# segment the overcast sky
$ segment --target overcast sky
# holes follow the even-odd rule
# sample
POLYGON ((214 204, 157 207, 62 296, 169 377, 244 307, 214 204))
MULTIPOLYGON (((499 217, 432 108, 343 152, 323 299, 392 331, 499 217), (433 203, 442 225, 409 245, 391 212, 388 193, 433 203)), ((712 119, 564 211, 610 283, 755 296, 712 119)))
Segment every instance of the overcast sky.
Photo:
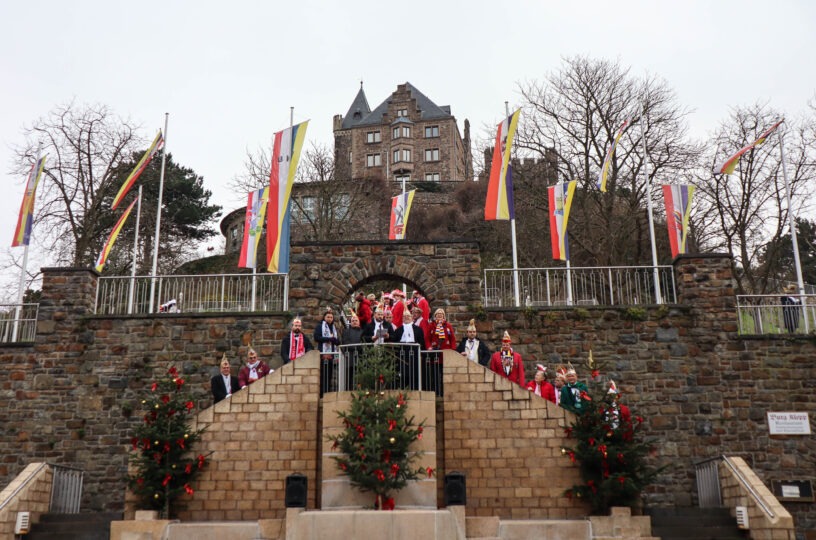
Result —
POLYGON ((128 2, 93 0, 12 2, 0 1, 0 183, 0 246, 10 245, 26 179, 11 173, 14 145, 23 144, 22 129, 58 105, 71 101, 102 104, 142 125, 141 135, 147 140, 162 126, 165 111, 171 114, 166 146, 178 163, 194 169, 227 212, 242 205, 246 195, 230 193, 226 184, 242 167, 246 149, 269 144, 273 133, 289 125, 289 106, 295 106, 295 122, 311 119, 306 141, 332 143, 332 116, 346 112, 362 81, 372 109, 407 80, 439 105, 450 105, 461 127, 467 117, 478 136, 483 125, 498 123, 504 112, 504 101, 518 102, 517 84, 558 69, 564 56, 582 55, 618 60, 636 75, 657 74, 676 90, 680 103, 694 110, 689 120, 693 136, 704 137, 727 115, 730 106, 766 101, 789 116, 801 114, 816 91, 816 72, 813 57, 816 46, 816 3, 808 1, 542 1, 495 0, 390 2, 374 1, 224 2, 200 1, 128 2))

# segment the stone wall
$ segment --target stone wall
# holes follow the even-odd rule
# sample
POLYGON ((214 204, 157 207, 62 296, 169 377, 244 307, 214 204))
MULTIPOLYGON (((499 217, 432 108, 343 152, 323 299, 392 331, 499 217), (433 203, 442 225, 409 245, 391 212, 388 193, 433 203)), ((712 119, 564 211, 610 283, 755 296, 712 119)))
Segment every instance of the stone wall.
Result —
POLYGON ((572 415, 559 407, 456 353, 446 352, 444 359, 444 472, 465 472, 467 489, 467 516, 497 516, 504 519, 561 519, 587 516, 588 508, 580 503, 566 498, 563 492, 581 481, 578 469, 561 454, 561 449, 567 442, 563 431, 571 421, 572 415))
POLYGON ((196 480, 194 497, 184 501, 185 507, 177 516, 186 521, 256 520, 285 517, 285 478, 296 472, 307 476, 307 506, 316 508, 318 487, 317 471, 320 430, 319 402, 319 355, 313 352, 280 369, 197 415, 196 427, 206 429, 197 448, 197 452, 211 453, 209 463, 196 480))
POLYGON ((458 241, 426 243, 401 241, 385 243, 373 242, 357 242, 340 245, 324 243, 296 243, 291 246, 290 259, 290 311, 306 315, 307 328, 313 328, 319 318, 319 314, 328 304, 336 309, 355 291, 375 281, 386 279, 399 279, 407 283, 409 288, 422 290, 433 307, 445 307, 452 322, 464 323, 471 315, 473 307, 481 303, 479 247, 477 243, 458 241))
MULTIPOLYGON (((480 335, 495 347, 507 329, 531 374, 537 361, 551 366, 570 359, 581 370, 591 348, 603 371, 618 382, 626 402, 646 420, 647 432, 656 439, 656 463, 669 466, 647 496, 650 504, 683 506, 694 503, 694 461, 725 453, 742 455, 767 486, 773 480, 812 479, 816 473, 816 444, 813 437, 770 437, 765 412, 794 410, 815 416, 816 341, 810 336, 764 336, 741 339, 737 334, 735 301, 729 256, 685 256, 675 261, 678 305, 632 309, 602 307, 480 310, 478 245, 465 242, 422 244, 400 242, 388 244, 361 243, 339 246, 300 244, 292 246, 291 310, 307 314, 306 329, 312 330, 322 305, 339 303, 348 293, 384 277, 401 278, 427 293, 433 307, 446 306, 459 336, 470 317, 477 317, 480 335)), ((0 483, 6 484, 31 461, 47 461, 86 469, 83 510, 122 510, 124 502, 122 478, 126 469, 128 444, 139 397, 155 371, 175 362, 199 397, 199 406, 209 406, 208 382, 223 351, 236 368, 249 339, 264 358, 278 366, 277 349, 289 321, 289 314, 164 315, 144 317, 103 317, 92 315, 97 275, 88 269, 45 269, 37 339, 33 345, 0 347, 0 411, 0 483)), ((449 401, 449 394, 437 417, 440 430, 448 434, 457 414, 476 415, 487 401, 449 401)), ((811 503, 785 503, 800 531, 816 528, 816 510, 811 503)), ((450 448, 438 448, 437 456, 447 470, 468 465, 454 458, 455 438, 450 448)), ((481 488, 479 476, 468 476, 468 485, 481 488)), ((448 392, 456 392, 455 383, 446 382, 448 392)), ((523 403, 511 392, 511 403, 523 403)))

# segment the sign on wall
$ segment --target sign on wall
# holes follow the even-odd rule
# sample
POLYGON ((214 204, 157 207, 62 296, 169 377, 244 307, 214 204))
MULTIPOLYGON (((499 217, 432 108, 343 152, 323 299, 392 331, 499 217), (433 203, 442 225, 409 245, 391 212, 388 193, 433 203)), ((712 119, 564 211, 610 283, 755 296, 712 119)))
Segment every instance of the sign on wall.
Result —
POLYGON ((770 435, 807 435, 811 434, 809 415, 807 412, 768 412, 767 416, 769 431, 770 435))

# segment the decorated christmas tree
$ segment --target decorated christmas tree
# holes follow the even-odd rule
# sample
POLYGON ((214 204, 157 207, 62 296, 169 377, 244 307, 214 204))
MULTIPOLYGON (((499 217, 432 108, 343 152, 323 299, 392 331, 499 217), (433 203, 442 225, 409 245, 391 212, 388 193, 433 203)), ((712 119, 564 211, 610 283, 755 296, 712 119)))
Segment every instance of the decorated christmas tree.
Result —
POLYGON ((577 415, 571 427, 566 429, 567 437, 576 441, 574 445, 562 448, 562 453, 574 462, 579 464, 583 483, 566 491, 566 496, 579 498, 590 503, 593 514, 606 514, 611 506, 639 506, 642 492, 662 469, 655 469, 647 464, 647 457, 653 450, 652 444, 644 439, 642 433, 643 419, 637 415, 633 418, 628 407, 620 402, 620 394, 614 382, 605 383, 597 370, 593 370, 593 377, 586 395, 584 412, 577 415))
POLYGON ((333 450, 339 449, 343 455, 333 457, 343 474, 350 478, 351 484, 366 492, 372 492, 375 496, 374 507, 378 509, 394 509, 393 493, 405 487, 407 483, 425 474, 431 476, 435 472, 429 467, 425 471, 413 464, 420 458, 419 453, 409 453, 409 447, 415 441, 422 438, 423 422, 416 423, 414 417, 406 415, 408 402, 405 395, 398 391, 387 392, 387 381, 394 381, 393 357, 384 347, 371 347, 363 354, 357 369, 359 389, 353 393, 350 410, 338 413, 343 422, 344 429, 339 435, 328 437, 333 443, 333 450))
POLYGON ((132 445, 131 461, 136 472, 128 478, 130 490, 138 496, 144 508, 160 511, 163 517, 170 518, 171 502, 185 494, 192 495, 194 491, 192 487, 193 479, 206 464, 206 457, 200 454, 195 455, 192 448, 200 438, 202 430, 190 430, 189 425, 195 406, 192 397, 183 390, 185 382, 175 367, 170 367, 164 375, 153 382, 147 395, 141 402, 145 409, 143 421, 135 430, 132 445))

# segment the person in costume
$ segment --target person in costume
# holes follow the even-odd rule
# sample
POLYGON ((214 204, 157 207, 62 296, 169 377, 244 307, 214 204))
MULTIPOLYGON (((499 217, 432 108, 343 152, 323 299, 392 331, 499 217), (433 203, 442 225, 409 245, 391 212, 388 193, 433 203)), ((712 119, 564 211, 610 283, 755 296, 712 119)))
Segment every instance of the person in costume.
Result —
POLYGON ((414 305, 411 309, 412 317, 413 315, 414 324, 418 326, 422 329, 424 336, 430 336, 432 329, 431 324, 428 319, 424 317, 421 309, 414 305))
POLYGON ((250 384, 267 375, 272 372, 268 365, 259 359, 255 350, 250 347, 248 351, 246 364, 239 369, 238 380, 239 388, 244 388, 250 384))
POLYGON ((360 324, 361 326, 365 326, 371 322, 373 314, 371 302, 362 291, 356 295, 355 299, 357 303, 357 307, 356 312, 359 318, 360 324))
POLYGON ((532 391, 536 395, 544 398, 554 403, 556 403, 555 391, 553 387, 546 379, 546 374, 547 368, 541 364, 536 364, 536 370, 533 381, 529 381, 527 385, 528 390, 532 391))
POLYGON ((402 383, 402 388, 413 389, 418 389, 418 384, 419 350, 425 350, 426 346, 425 338, 421 328, 413 323, 413 317, 409 311, 404 311, 403 316, 403 325, 398 327, 391 339, 392 343, 409 344, 418 344, 419 348, 411 346, 400 347, 398 353, 398 370, 402 383))
POLYGON ((491 354, 489 349, 484 341, 477 338, 477 331, 475 325, 475 319, 471 319, 466 330, 466 335, 467 339, 460 341, 455 350, 471 361, 476 362, 485 367, 489 367, 491 358, 491 354))
POLYGON ((380 306, 385 314, 392 310, 394 304, 394 300, 390 292, 383 292, 381 296, 380 306))
POLYGON ((224 352, 220 364, 220 373, 211 378, 211 389, 215 404, 230 396, 241 388, 238 378, 231 375, 231 365, 224 352))
POLYGON ((332 310, 329 306, 325 311, 322 320, 316 327, 313 333, 313 338, 316 343, 316 347, 320 353, 321 365, 321 379, 324 393, 336 388, 333 383, 335 368, 338 361, 340 340, 340 336, 337 328, 334 323, 334 315, 332 310))
MULTIPOLYGON (((395 289, 390 293, 393 298, 394 304, 391 310, 393 317, 394 324, 398 326, 402 320, 403 322, 403 314, 406 308, 405 294, 399 289, 395 289)), ((410 311, 410 309, 406 311, 410 311)))
POLYGON ((429 304, 427 300, 422 294, 419 290, 414 290, 412 294, 412 298, 411 302, 413 306, 417 307, 421 310, 423 319, 426 321, 430 321, 430 308, 429 304))
POLYGON ((312 345, 307 336, 302 331, 302 320, 298 317, 293 320, 291 330, 281 341, 281 357, 284 364, 301 357, 307 352, 313 349, 312 345))
POLYGON ((502 339, 501 349, 492 355, 490 365, 490 369, 496 373, 518 384, 524 389, 526 386, 523 363, 521 355, 513 350, 511 346, 511 339, 509 334, 506 330, 502 339))
POLYGON ((456 340, 454 330, 446 318, 445 312, 442 308, 438 308, 434 313, 434 323, 432 323, 430 336, 428 339, 430 349, 435 350, 456 350, 456 340))
POLYGON ((555 394, 555 401, 556 405, 560 405, 561 393, 561 389, 565 386, 566 382, 566 368, 564 367, 558 369, 553 383, 555 394))
POLYGON ((561 390, 560 406, 576 414, 580 414, 584 412, 588 405, 589 397, 585 383, 578 381, 577 372, 570 363, 566 368, 566 383, 561 390))

